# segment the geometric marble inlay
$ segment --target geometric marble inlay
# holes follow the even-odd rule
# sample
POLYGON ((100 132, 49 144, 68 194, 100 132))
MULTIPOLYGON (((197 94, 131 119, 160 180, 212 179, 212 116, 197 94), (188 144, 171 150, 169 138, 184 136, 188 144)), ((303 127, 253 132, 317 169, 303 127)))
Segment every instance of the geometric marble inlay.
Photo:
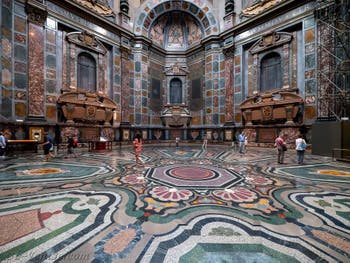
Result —
POLYGON ((323 164, 308 165, 289 167, 282 167, 276 168, 277 173, 282 173, 286 175, 296 177, 300 177, 311 180, 324 181, 341 182, 345 182, 350 183, 350 168, 346 166, 342 166, 338 164, 336 165, 329 163, 325 163, 323 164))
POLYGON ((1 247, 0 258, 0 262, 53 262, 63 257, 68 253, 73 250, 111 224, 112 224, 111 215, 116 210, 121 198, 118 194, 107 192, 71 191, 13 199, 9 199, 0 201, 0 222, 2 226, 0 233, 0 243, 1 247))
POLYGON ((311 246, 297 235, 283 236, 267 229, 262 225, 253 225, 237 218, 233 219, 222 215, 203 215, 194 219, 185 226, 179 226, 175 232, 156 237, 150 241, 148 248, 147 254, 142 255, 138 260, 141 262, 246 262, 304 262, 333 261, 333 259, 317 247, 311 246), (218 228, 225 229, 225 232, 217 231, 218 228))
POLYGON ((3 184, 14 184, 27 182, 29 183, 46 181, 55 181, 75 179, 82 179, 98 175, 104 175, 110 172, 114 172, 114 169, 108 166, 101 166, 85 164, 83 165, 76 163, 72 163, 38 162, 34 162, 28 163, 24 162, 24 163, 13 164, 8 166, 4 168, 0 168, 0 185, 3 184))
POLYGON ((232 170, 215 167, 211 166, 199 165, 175 165, 169 165, 151 168, 146 171, 145 177, 152 181, 157 182, 160 184, 168 186, 185 188, 188 189, 220 189, 227 188, 237 184, 244 179, 240 174, 232 170))

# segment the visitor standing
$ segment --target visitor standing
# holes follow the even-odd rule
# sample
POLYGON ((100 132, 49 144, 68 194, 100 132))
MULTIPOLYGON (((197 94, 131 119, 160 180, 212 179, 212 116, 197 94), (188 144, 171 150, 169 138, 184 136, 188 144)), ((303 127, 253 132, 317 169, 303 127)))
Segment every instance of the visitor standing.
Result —
POLYGON ((134 149, 135 155, 136 164, 138 163, 142 163, 139 157, 140 157, 142 150, 142 141, 141 136, 140 134, 136 134, 133 142, 134 149))
POLYGON ((5 157, 6 141, 6 139, 3 132, 0 132, 0 157, 3 158, 5 157))
POLYGON ((244 150, 245 146, 245 140, 246 138, 243 132, 240 132, 240 134, 238 136, 239 149, 239 153, 243 154, 245 149, 244 150))
POLYGON ((50 135, 46 132, 44 134, 44 138, 43 149, 46 160, 47 162, 51 157, 55 157, 50 153, 52 147, 53 149, 53 141, 50 135))
POLYGON ((285 141, 285 136, 281 134, 277 137, 275 141, 275 145, 277 148, 278 158, 278 162, 279 164, 283 164, 284 162, 284 154, 287 149, 287 147, 285 141))
POLYGON ((297 154, 298 160, 298 164, 303 164, 304 160, 304 155, 306 147, 306 143, 304 139, 303 140, 301 133, 296 140, 295 142, 296 148, 295 147, 297 154))
POLYGON ((207 150, 207 146, 208 142, 207 136, 205 135, 202 146, 202 150, 207 150))
POLYGON ((178 137, 177 136, 175 140, 176 146, 177 149, 179 146, 180 138, 178 137))

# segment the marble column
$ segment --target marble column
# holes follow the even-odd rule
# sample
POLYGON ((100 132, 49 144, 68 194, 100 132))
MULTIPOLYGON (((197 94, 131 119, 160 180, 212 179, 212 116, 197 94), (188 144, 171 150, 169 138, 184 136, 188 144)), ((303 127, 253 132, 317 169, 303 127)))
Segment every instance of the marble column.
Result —
POLYGON ((28 119, 45 119, 45 94, 44 71, 45 73, 44 64, 44 27, 47 16, 47 11, 45 6, 37 2, 29 1, 28 0, 26 8, 28 16, 28 52, 29 56, 28 61, 29 83, 28 94, 29 92, 28 107, 28 119))
POLYGON ((224 49, 225 61, 225 113, 225 125, 234 125, 234 89, 233 85, 234 71, 234 47, 232 46, 225 50, 224 49))
POLYGON ((130 53, 129 49, 125 48, 126 47, 121 47, 121 100, 121 124, 126 125, 130 125, 130 111, 129 107, 130 99, 130 69, 129 60, 130 53))
POLYGON ((283 79, 282 88, 283 88, 287 89, 290 88, 290 52, 290 44, 288 43, 286 44, 284 44, 283 47, 284 64, 283 66, 285 70, 284 69, 283 75, 283 79))

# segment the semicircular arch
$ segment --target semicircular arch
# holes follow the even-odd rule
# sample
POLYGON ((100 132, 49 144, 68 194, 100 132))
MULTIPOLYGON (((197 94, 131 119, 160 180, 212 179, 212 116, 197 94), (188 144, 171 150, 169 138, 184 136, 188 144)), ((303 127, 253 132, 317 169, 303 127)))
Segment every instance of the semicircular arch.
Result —
POLYGON ((179 1, 149 1, 145 3, 145 5, 140 8, 139 12, 136 17, 133 31, 135 35, 141 35, 147 37, 152 26, 157 19, 164 14, 172 11, 183 12, 190 14, 198 23, 202 29, 204 34, 203 38, 207 37, 211 35, 215 35, 219 34, 219 23, 213 12, 213 8, 207 1, 201 0, 195 1, 195 3, 185 0, 179 1))

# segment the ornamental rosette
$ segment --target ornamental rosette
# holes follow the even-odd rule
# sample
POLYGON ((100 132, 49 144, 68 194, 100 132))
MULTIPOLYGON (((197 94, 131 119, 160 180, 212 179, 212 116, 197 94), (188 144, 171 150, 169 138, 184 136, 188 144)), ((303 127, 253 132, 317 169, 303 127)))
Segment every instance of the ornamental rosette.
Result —
POLYGON ((145 184, 147 181, 144 177, 143 175, 137 174, 131 174, 126 176, 120 179, 124 183, 135 185, 145 184))
POLYGON ((245 181, 247 184, 256 185, 271 185, 273 183, 272 180, 269 179, 262 176, 254 175, 246 175, 245 180, 245 181))
POLYGON ((165 186, 157 186, 150 191, 151 196, 158 199, 162 201, 175 201, 188 200, 193 194, 191 191, 183 189, 170 188, 165 186))
POLYGON ((226 201, 231 201, 240 203, 241 202, 251 202, 256 199, 257 199, 257 194, 254 192, 248 189, 241 187, 234 187, 222 190, 217 190, 213 191, 213 194, 221 199, 225 200, 226 201))

